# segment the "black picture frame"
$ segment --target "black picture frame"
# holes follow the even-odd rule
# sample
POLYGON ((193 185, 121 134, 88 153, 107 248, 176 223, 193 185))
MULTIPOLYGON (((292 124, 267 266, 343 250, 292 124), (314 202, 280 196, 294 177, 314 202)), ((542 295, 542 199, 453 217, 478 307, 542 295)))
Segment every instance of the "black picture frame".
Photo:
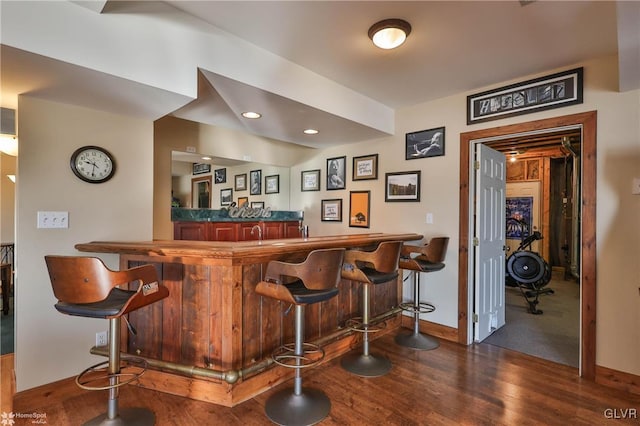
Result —
POLYGON ((421 178, 421 171, 415 171, 397 172, 385 173, 385 202, 419 202, 420 198, 421 186, 420 182, 421 178))
POLYGON ((341 190, 346 188, 346 156, 340 156, 342 157, 327 158, 327 179, 326 186, 327 190, 341 190))
POLYGON ((583 68, 581 67, 537 78, 467 96, 467 121, 468 125, 551 109, 583 103, 583 68))
POLYGON ((230 205, 233 201, 233 189, 231 188, 225 188, 220 190, 220 205, 222 206, 226 206, 230 205))
POLYGON ((406 133, 405 138, 405 159, 408 160, 440 156, 445 155, 445 126, 431 129, 418 131, 414 132, 406 133))
POLYGON ((214 184, 217 184, 226 183, 226 168, 221 168, 219 169, 215 169, 214 172, 214 184))
POLYGON ((234 187, 235 191, 242 191, 247 190, 247 174, 245 173, 243 174, 235 175, 234 178, 234 187))
POLYGON ((351 191, 350 194, 349 219, 349 227, 368 228, 370 227, 371 220, 370 215, 370 199, 371 191, 351 191))
POLYGON ((322 199, 321 202, 321 221, 326 222, 342 222, 342 199, 322 199))
POLYGON ((352 181, 365 180, 374 180, 378 178, 378 154, 371 154, 363 156, 353 157, 352 172, 352 181))
POLYGON ((211 173, 211 164, 207 163, 193 163, 192 166, 192 174, 195 175, 207 173, 211 173))
POLYGON ((307 170, 301 172, 301 191, 305 192, 306 191, 320 191, 320 174, 321 172, 319 168, 314 170, 307 170))
POLYGON ((262 195, 262 169, 259 170, 254 170, 250 171, 250 195, 262 195))
POLYGON ((279 193, 279 175, 268 175, 270 176, 265 176, 265 194, 274 194, 279 193))

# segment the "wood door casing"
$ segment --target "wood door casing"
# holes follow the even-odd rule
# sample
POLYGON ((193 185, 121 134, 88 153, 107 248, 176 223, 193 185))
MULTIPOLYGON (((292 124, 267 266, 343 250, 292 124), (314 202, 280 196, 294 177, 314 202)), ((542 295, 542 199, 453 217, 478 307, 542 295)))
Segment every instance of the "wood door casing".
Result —
POLYGON ((581 304, 581 376, 590 380, 595 380, 596 324, 596 184, 597 180, 596 151, 597 111, 581 113, 511 125, 497 127, 462 133, 460 137, 460 194, 459 203, 460 209, 459 230, 458 313, 458 342, 464 344, 468 341, 468 322, 469 316, 468 307, 469 285, 468 279, 469 265, 469 177, 469 153, 471 141, 514 134, 575 126, 582 128, 582 191, 581 198, 582 208, 581 251, 582 259, 580 272, 582 293, 581 304))

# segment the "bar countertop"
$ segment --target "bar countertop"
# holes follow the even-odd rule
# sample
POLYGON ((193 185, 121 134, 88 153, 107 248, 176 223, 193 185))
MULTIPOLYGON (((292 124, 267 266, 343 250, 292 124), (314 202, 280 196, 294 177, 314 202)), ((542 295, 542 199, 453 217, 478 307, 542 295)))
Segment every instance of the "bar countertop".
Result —
POLYGON ((365 247, 385 241, 413 241, 422 239, 423 235, 412 233, 401 234, 381 233, 369 233, 365 234, 356 234, 312 237, 306 238, 294 238, 274 240, 230 242, 214 241, 161 240, 145 241, 98 241, 76 244, 75 248, 82 252, 109 253, 151 256, 193 257, 222 259, 225 258, 240 258, 259 255, 274 255, 302 250, 312 250, 324 248, 343 248, 365 247))

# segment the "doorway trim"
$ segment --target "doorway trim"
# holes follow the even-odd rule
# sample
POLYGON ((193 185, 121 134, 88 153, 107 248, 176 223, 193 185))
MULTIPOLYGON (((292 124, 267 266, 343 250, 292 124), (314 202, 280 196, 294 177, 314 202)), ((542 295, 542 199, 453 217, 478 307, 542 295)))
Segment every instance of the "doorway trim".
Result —
POLYGON ((581 296, 580 376, 590 380, 595 380, 596 323, 596 168, 596 133, 597 111, 591 111, 571 115, 479 130, 460 134, 460 196, 459 200, 460 212, 459 224, 458 315, 458 343, 469 345, 469 314, 468 310, 469 294, 469 233, 470 149, 472 141, 509 135, 571 126, 581 126, 582 130, 582 176, 581 181, 582 189, 581 204, 582 208, 581 223, 581 260, 580 264, 581 296))

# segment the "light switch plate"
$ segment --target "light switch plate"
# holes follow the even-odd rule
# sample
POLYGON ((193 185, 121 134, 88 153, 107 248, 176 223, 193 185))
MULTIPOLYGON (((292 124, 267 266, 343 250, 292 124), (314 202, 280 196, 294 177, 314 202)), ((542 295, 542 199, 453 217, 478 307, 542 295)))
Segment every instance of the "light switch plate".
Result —
POLYGON ((68 228, 68 212, 54 211, 37 211, 37 228, 41 229, 50 228, 68 228))

